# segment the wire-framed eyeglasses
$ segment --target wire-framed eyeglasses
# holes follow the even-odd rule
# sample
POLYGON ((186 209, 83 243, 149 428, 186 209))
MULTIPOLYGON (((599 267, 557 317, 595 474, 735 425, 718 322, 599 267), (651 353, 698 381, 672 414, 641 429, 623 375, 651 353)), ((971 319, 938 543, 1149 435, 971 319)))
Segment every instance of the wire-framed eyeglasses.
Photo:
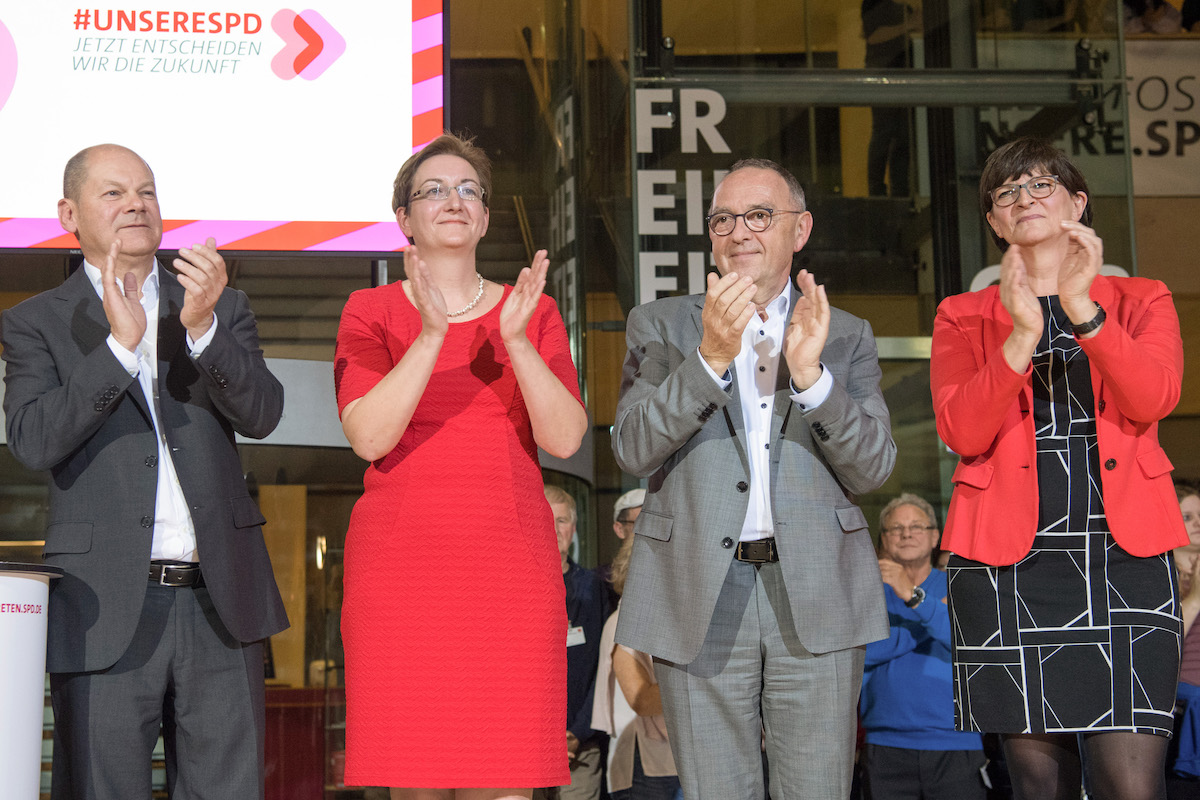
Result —
POLYGON ((706 217, 706 223, 709 229, 713 234, 721 236, 729 235, 735 229, 737 218, 742 218, 747 228, 754 232, 762 232, 769 228, 775 215, 784 214, 801 214, 805 212, 798 210, 776 210, 768 208, 753 208, 742 214, 733 214, 726 212, 719 212, 706 217))
POLYGON ((1003 184, 992 191, 991 196, 994 205, 998 207, 1007 207, 1014 204, 1018 200, 1021 190, 1025 189, 1031 198, 1043 199, 1051 195, 1061 181, 1057 175, 1036 176, 1021 184, 1003 184))
POLYGON ((448 199, 452 191, 456 192, 463 201, 470 202, 483 202, 485 195, 485 190, 477 184, 471 183, 464 183, 449 187, 441 183, 431 183, 423 186, 411 194, 410 200, 421 200, 442 201, 448 199))
POLYGON ((897 525, 888 527, 883 529, 883 533, 890 536, 900 536, 906 532, 914 536, 918 536, 923 533, 929 531, 934 530, 936 526, 923 524, 911 524, 909 525, 897 525))

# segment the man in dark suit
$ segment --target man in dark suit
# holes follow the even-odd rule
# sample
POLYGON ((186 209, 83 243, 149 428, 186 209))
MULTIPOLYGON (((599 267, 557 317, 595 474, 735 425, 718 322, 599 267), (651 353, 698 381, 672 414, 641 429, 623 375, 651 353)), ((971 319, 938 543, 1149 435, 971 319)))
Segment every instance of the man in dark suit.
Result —
POLYGON ((63 228, 77 236, 86 262, 66 282, 3 313, 1 337, 7 364, 5 406, 9 449, 26 467, 50 471, 50 505, 43 558, 66 573, 51 589, 47 661, 55 716, 52 795, 56 800, 145 799, 151 795, 151 753, 161 728, 166 745, 168 791, 176 798, 255 798, 263 795, 264 691, 262 640, 288 627, 261 531, 263 516, 247 492, 233 433, 260 438, 271 432, 282 415, 283 389, 265 365, 246 295, 226 287, 226 268, 213 240, 179 252, 173 275, 155 261, 163 227, 151 169, 135 152, 112 144, 84 149, 67 163, 58 211, 63 228))
POLYGON ((844 800, 849 791, 865 644, 889 634, 877 562, 865 518, 853 497, 880 487, 896 460, 889 415, 880 391, 877 352, 868 323, 830 306, 823 289, 805 269, 796 278, 800 293, 788 288, 792 255, 806 244, 813 223, 800 184, 774 161, 750 160, 736 163, 715 191, 707 224, 719 276, 710 273, 706 295, 663 299, 632 309, 627 322, 628 349, 613 435, 614 454, 622 469, 649 479, 645 502, 634 528, 635 542, 616 635, 617 642, 653 655, 676 765, 687 800, 762 800, 765 791, 759 745, 765 732, 772 800, 844 800))

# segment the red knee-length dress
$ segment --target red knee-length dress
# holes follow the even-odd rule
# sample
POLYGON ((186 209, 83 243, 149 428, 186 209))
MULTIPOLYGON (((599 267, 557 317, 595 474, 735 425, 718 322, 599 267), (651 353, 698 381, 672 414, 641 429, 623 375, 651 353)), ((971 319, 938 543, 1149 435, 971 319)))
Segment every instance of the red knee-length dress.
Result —
MULTIPOLYGON (((354 507, 346 540, 342 632, 346 656, 347 742, 346 784, 429 788, 554 786, 569 782, 566 748, 565 596, 552 516, 546 501, 530 420, 498 328, 502 300, 482 318, 451 323, 429 383, 397 448, 365 470, 363 495, 354 507)), ((398 362, 421 329, 420 315, 398 284, 353 292, 342 313, 335 359, 335 380, 339 410, 372 388, 398 362)), ((578 386, 564 325, 551 298, 543 296, 528 326, 528 337, 551 369, 578 398, 578 386)))

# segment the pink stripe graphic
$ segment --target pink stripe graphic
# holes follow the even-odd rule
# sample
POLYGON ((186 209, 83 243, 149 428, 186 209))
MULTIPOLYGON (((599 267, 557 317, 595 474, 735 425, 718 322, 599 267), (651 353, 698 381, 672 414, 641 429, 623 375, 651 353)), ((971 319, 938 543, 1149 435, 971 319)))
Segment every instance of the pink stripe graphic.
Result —
POLYGON ((306 248, 307 251, 386 252, 397 251, 407 245, 408 241, 394 221, 375 224, 351 233, 336 237, 321 243, 306 248))
POLYGON ((413 117, 434 109, 443 107, 444 96, 443 87, 444 77, 440 75, 417 83, 413 84, 412 107, 413 117))
POLYGON ((218 246, 276 228, 287 223, 286 221, 214 221, 200 220, 164 233, 161 247, 165 249, 174 249, 190 247, 198 243, 202 243, 210 236, 216 239, 218 246))
POLYGON ((412 52, 416 53, 443 44, 443 13, 438 13, 419 20, 414 20, 412 24, 412 52))
POLYGON ((13 218, 0 223, 0 247, 13 248, 34 247, 43 242, 60 237, 66 234, 57 218, 13 218))

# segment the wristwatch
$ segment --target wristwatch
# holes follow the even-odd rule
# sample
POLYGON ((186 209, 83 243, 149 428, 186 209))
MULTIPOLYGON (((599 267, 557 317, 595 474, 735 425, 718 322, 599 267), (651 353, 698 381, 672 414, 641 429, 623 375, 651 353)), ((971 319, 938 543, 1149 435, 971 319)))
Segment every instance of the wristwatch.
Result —
POLYGON ((914 587, 911 599, 905 602, 905 604, 908 608, 913 609, 917 608, 925 599, 926 593, 924 589, 918 586, 919 587, 914 587))
POLYGON ((1096 315, 1090 320, 1082 324, 1071 324, 1071 328, 1074 335, 1079 336, 1085 335, 1099 328, 1106 321, 1106 313, 1102 306, 1097 302, 1093 301, 1096 307, 1097 311, 1096 315))

